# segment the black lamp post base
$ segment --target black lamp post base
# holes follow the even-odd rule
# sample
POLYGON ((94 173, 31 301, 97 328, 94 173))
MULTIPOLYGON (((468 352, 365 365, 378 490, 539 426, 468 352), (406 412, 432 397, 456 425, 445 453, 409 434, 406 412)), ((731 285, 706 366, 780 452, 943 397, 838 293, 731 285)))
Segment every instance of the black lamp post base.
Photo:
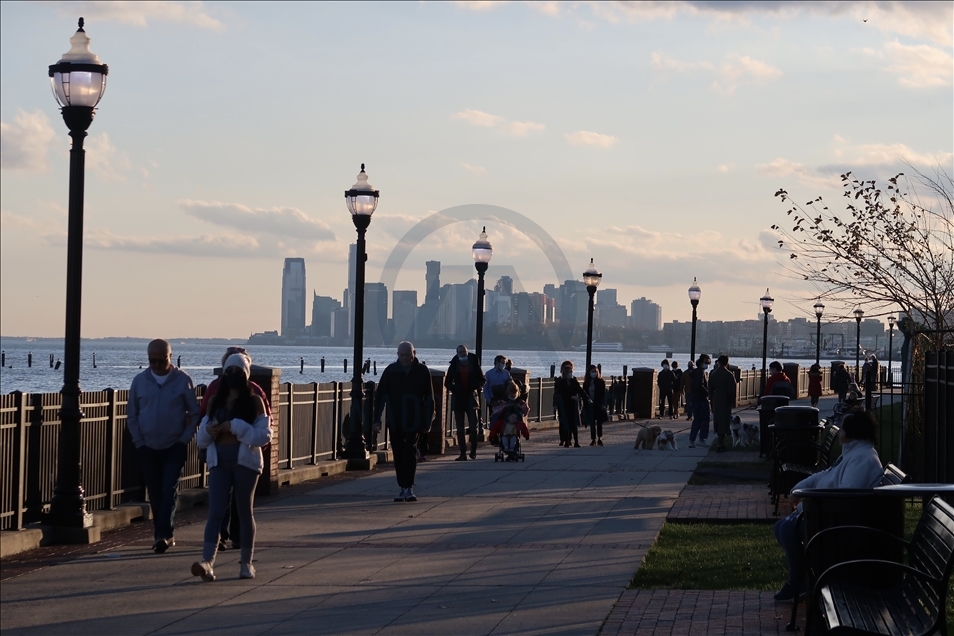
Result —
POLYGON ((93 525, 93 517, 91 513, 84 511, 81 514, 74 511, 57 511, 51 509, 49 513, 44 513, 41 517, 41 523, 51 525, 59 528, 76 530, 85 529, 90 529, 93 525))
POLYGON ((41 515, 43 523, 65 528, 90 528, 93 524, 93 516, 86 509, 84 496, 86 491, 81 487, 65 489, 57 487, 50 504, 50 511, 41 515))
POLYGON ((376 454, 366 454, 366 458, 347 458, 347 462, 346 471, 369 471, 375 467, 378 458, 376 454))

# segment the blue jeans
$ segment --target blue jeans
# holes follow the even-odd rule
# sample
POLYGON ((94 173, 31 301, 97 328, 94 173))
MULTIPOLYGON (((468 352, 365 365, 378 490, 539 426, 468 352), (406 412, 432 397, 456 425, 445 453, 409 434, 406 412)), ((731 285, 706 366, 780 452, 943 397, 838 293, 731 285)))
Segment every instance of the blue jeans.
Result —
POLYGON ((695 442, 697 435, 701 439, 706 440, 709 434, 710 414, 709 404, 708 400, 692 401, 692 422, 690 432, 690 442, 695 442))
POLYGON ((208 490, 209 512, 203 540, 203 560, 214 564, 223 520, 229 508, 230 501, 234 501, 238 514, 240 526, 239 541, 241 553, 240 562, 250 563, 253 555, 256 527, 253 515, 253 502, 255 490, 259 477, 258 473, 237 463, 237 452, 238 444, 220 446, 216 448, 218 457, 216 466, 210 469, 208 490))
POLYGON ((794 512, 779 520, 774 526, 774 536, 785 554, 789 569, 788 582, 794 589, 798 589, 799 580, 801 577, 803 553, 797 533, 797 523, 801 513, 794 512))
POLYGON ((154 521, 154 537, 156 541, 172 539, 174 534, 174 516, 176 508, 178 483, 187 457, 187 445, 178 442, 165 449, 154 449, 147 446, 137 447, 136 451, 143 474, 154 521))

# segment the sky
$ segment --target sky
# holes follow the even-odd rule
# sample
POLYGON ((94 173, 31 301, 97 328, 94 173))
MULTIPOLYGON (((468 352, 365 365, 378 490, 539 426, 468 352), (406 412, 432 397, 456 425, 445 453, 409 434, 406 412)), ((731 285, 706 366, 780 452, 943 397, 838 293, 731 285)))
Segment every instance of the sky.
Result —
MULTIPOLYGON (((841 172, 881 181, 907 169, 954 171, 953 3, 628 2, 286 3, 116 2, 1 2, 0 7, 0 332, 5 336, 62 336, 64 328, 69 138, 48 83, 47 68, 66 52, 81 15, 93 50, 110 69, 106 91, 87 137, 82 334, 86 337, 239 337, 280 327, 280 288, 284 257, 305 257, 309 289, 340 299, 347 284, 347 253, 356 235, 342 195, 355 181, 361 162, 381 196, 368 233, 368 281, 380 281, 385 261, 405 233, 436 212, 467 204, 497 205, 527 218, 554 240, 579 276, 593 257, 605 287, 618 289, 621 304, 643 296, 661 305, 664 321, 691 319, 687 290, 695 276, 702 290, 700 320, 756 319, 759 297, 770 288, 778 320, 812 316, 813 290, 788 274, 771 225, 784 222, 786 206, 773 195, 780 187, 807 201, 818 196, 839 205, 841 172)), ((397 277, 397 288, 423 290, 426 259, 457 267, 473 264, 470 247, 485 224, 494 250, 488 277, 512 267, 528 292, 561 281, 535 239, 498 216, 444 224, 414 247, 397 277)))

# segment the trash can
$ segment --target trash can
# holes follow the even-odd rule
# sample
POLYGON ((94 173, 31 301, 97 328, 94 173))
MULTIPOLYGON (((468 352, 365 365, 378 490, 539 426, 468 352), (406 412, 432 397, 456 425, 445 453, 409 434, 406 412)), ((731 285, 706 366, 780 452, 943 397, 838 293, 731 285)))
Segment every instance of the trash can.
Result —
MULTIPOLYGON (((799 375, 800 365, 796 363, 787 362, 783 364, 783 371, 789 378, 793 387, 795 398, 800 397, 799 375)), ((807 395, 807 387, 803 387, 805 390, 807 395)))
MULTIPOLYGON (((771 448, 775 449, 780 442, 790 439, 804 440, 815 443, 819 442, 819 433, 824 427, 819 425, 819 409, 809 406, 778 406, 775 411, 775 420, 770 429, 773 438, 771 448)), ((818 459, 818 450, 813 446, 805 446, 785 455, 785 461, 805 465, 814 465, 818 459)))
POLYGON ((760 456, 768 457, 774 445, 770 437, 770 432, 768 427, 775 422, 775 414, 777 408, 787 406, 789 402, 789 398, 785 396, 766 395, 761 398, 759 407, 756 409, 759 413, 760 435, 760 456))
POLYGON ((627 410, 638 419, 650 419, 654 417, 656 406, 656 373, 654 368, 644 368, 632 368, 632 374, 629 379, 627 390, 627 410))

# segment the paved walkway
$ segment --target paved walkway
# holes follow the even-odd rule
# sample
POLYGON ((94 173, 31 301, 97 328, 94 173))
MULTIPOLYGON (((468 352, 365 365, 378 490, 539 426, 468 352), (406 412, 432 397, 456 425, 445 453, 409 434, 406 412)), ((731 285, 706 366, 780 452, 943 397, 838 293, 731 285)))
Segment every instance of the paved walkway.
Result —
POLYGON ((597 634, 658 534, 671 507, 706 449, 686 449, 686 433, 680 433, 678 452, 633 451, 633 423, 607 425, 604 447, 559 448, 555 432, 538 432, 525 445, 526 463, 495 463, 489 448, 482 448, 477 461, 454 462, 450 456, 421 464, 415 489, 421 498, 416 504, 391 502, 397 490, 392 471, 384 471, 259 506, 255 580, 238 580, 237 552, 222 552, 216 566, 217 582, 204 585, 188 571, 201 552, 201 523, 179 528, 176 547, 164 555, 151 554, 148 538, 4 581, 0 593, 0 625, 4 634, 184 634, 597 634))
MULTIPOLYGON (((661 422, 676 432, 679 452, 633 451, 636 424, 629 422, 606 425, 603 447, 559 448, 555 431, 537 431, 525 445, 526 463, 494 463, 491 448, 482 447, 477 461, 454 462, 452 456, 428 461, 418 468, 417 503, 392 503, 397 490, 392 470, 384 470, 331 485, 297 486, 294 495, 262 500, 258 509, 257 579, 238 580, 237 552, 227 551, 218 556, 216 583, 204 584, 189 574, 189 565, 200 557, 202 523, 183 524, 177 533, 177 546, 164 555, 151 554, 149 533, 139 530, 131 543, 103 543, 103 549, 4 581, 0 591, 0 626, 5 636, 20 634, 416 634, 757 634, 784 631, 789 605, 776 605, 769 592, 625 590, 668 516, 688 514, 701 518, 732 506, 741 518, 760 495, 767 502, 764 486, 721 487, 721 493, 684 486, 708 448, 688 449, 688 421, 661 422), (701 511, 707 498, 720 502, 701 511)), ((708 458, 731 461, 735 452, 708 458)))

